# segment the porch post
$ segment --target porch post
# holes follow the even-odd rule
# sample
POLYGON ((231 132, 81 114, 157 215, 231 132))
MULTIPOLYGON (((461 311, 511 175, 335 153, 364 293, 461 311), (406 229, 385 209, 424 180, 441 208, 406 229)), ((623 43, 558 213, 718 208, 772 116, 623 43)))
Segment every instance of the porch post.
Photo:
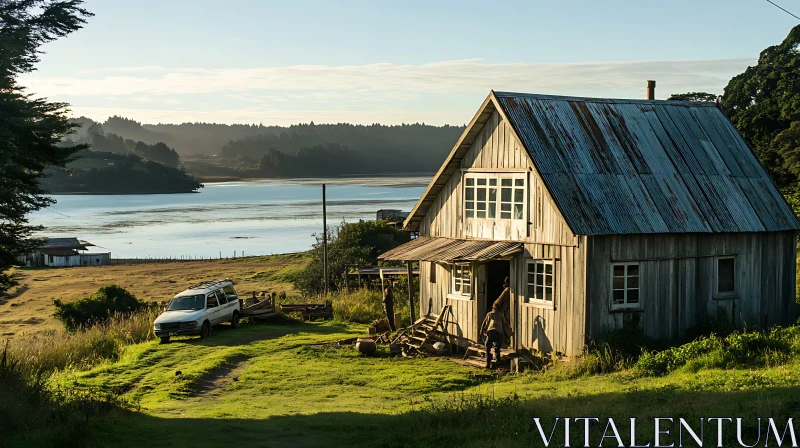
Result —
POLYGON ((410 323, 412 324, 415 322, 414 303, 413 297, 414 297, 413 289, 412 266, 412 261, 407 261, 408 292, 409 300, 410 323))
POLYGON ((509 274, 510 279, 509 284, 509 310, 511 327, 514 333, 513 337, 511 339, 511 349, 516 352, 518 349, 518 339, 519 329, 517 323, 517 316, 518 304, 517 289, 518 279, 517 258, 516 256, 510 259, 510 270, 509 274))

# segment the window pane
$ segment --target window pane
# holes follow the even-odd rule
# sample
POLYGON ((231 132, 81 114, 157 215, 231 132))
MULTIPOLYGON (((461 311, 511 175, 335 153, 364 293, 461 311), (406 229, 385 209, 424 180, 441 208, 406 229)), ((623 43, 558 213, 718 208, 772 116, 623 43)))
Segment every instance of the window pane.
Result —
POLYGON ((544 299, 544 291, 543 293, 544 288, 541 286, 536 286, 536 293, 535 297, 540 300, 544 299))
POLYGON ((725 258, 723 259, 718 259, 718 268, 717 289, 719 293, 731 292, 735 292, 734 283, 734 258, 725 258))
POLYGON ((639 290, 637 289, 630 289, 628 290, 627 299, 627 303, 639 303, 639 290))
POLYGON ((466 185, 469 186, 475 185, 474 184, 474 178, 467 178, 466 181, 466 185))
POLYGON ((471 210, 467 210, 466 213, 466 217, 469 218, 473 218, 474 216, 474 212, 471 210))
POLYGON ((627 275, 632 276, 638 276, 639 272, 639 266, 637 265, 629 265, 627 266, 628 270, 627 275))
POLYGON ((613 278, 612 287, 614 289, 624 289, 625 287, 625 281, 624 277, 615 277, 613 278))
POLYGON ((621 277, 625 275, 624 265, 614 265, 613 268, 613 275, 616 277, 621 277))
POLYGON ((509 203, 502 203, 501 206, 501 211, 508 212, 512 211, 511 210, 511 204, 509 203))
POLYGON ((465 281, 469 281, 471 273, 468 266, 464 266, 463 268, 462 266, 462 276, 465 281))
POLYGON ((477 191, 477 200, 480 201, 485 201, 486 199, 486 188, 478 188, 477 191))
POLYGON ((466 200, 474 200, 474 188, 466 188, 465 190, 465 194, 466 200))
POLYGON ((489 185, 492 186, 497 186, 497 180, 496 178, 492 178, 490 179, 489 180, 489 185))
POLYGON ((552 287, 553 285, 553 276, 551 275, 546 275, 545 278, 545 286, 549 286, 552 287))
POLYGON ((535 282, 535 275, 531 273, 529 273, 528 276, 528 283, 530 284, 534 284, 535 282))
POLYGON ((502 179, 501 180, 501 186, 512 186, 512 179, 506 178, 502 179))
POLYGON ((624 302, 624 295, 625 291, 623 290, 617 290, 613 291, 613 304, 623 304, 624 302))
POLYGON ((468 210, 474 210, 475 207, 474 202, 470 201, 467 201, 465 205, 465 208, 468 210))
POLYGON ((528 286, 528 290, 527 297, 529 298, 533 298, 535 295, 535 287, 531 285, 528 286))
POLYGON ((497 188, 490 188, 489 191, 489 201, 494 202, 496 201, 497 195, 497 188))
POLYGON ((502 188, 501 191, 501 201, 504 202, 511 202, 512 196, 512 189, 510 188, 502 188))
POLYGON ((476 213, 476 217, 479 218, 486 218, 486 212, 484 211, 479 211, 476 213))
POLYGON ((539 285, 544 285, 543 274, 537 274, 536 277, 536 284, 539 285))
POLYGON ((633 277, 628 277, 627 280, 627 288, 636 288, 638 289, 639 284, 638 280, 639 276, 635 276, 633 277))
POLYGON ((523 208, 522 204, 515 204, 514 207, 514 219, 522 219, 523 217, 523 208))
POLYGON ((545 264, 545 273, 550 274, 552 274, 553 270, 553 265, 549 263, 545 264))
POLYGON ((528 263, 527 265, 527 269, 529 273, 534 273, 536 270, 536 264, 534 263, 528 263))
POLYGON ((469 285, 464 285, 463 294, 466 295, 470 295, 471 293, 471 286, 469 285))
POLYGON ((496 204, 493 202, 489 202, 488 205, 488 218, 495 218, 496 212, 496 204))
POLYGON ((546 288, 545 291, 546 297, 545 295, 545 300, 548 301, 552 301, 553 299, 553 288, 546 288))
POLYGON ((524 179, 515 179, 514 183, 515 183, 516 186, 524 186, 524 179))
POLYGON ((519 203, 523 203, 524 201, 524 190, 520 189, 515 189, 514 192, 514 202, 519 203))
POLYGON ((477 180, 476 178, 477 185, 486 185, 487 181, 487 179, 485 178, 478 178, 477 180))
POLYGON ((511 213, 509 212, 501 212, 501 219, 511 219, 511 213))
POLYGON ((486 203, 484 202, 477 202, 477 209, 480 210, 486 210, 486 203))
POLYGON ((461 286, 459 282, 457 280, 456 283, 454 285, 454 292, 460 292, 461 290, 461 286))

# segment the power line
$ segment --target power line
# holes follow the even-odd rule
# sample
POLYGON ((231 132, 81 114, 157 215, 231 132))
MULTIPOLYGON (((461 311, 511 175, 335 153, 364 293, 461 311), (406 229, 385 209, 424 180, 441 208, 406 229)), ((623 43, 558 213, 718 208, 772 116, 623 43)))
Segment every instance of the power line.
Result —
POLYGON ((797 19, 800 20, 800 17, 794 14, 777 4, 770 0, 765 0, 768 2, 778 8, 797 19))

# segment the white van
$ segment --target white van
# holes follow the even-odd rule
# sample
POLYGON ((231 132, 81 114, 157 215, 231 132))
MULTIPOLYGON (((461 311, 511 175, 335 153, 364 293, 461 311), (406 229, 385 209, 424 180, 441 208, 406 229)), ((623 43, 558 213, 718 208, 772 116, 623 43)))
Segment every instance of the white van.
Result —
POLYGON ((172 336, 185 335, 198 335, 202 338, 208 337, 212 326, 225 322, 230 322, 233 328, 238 327, 241 305, 231 280, 215 280, 197 284, 178 294, 170 302, 166 311, 159 316, 154 322, 153 330, 162 343, 167 343, 172 336))

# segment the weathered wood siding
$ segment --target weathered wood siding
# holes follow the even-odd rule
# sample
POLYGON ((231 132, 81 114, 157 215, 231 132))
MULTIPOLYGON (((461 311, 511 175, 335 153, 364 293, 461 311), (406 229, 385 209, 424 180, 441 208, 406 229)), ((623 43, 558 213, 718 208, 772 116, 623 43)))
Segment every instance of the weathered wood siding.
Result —
POLYGON ((529 161, 524 149, 514 137, 512 129, 495 111, 478 135, 461 162, 462 169, 501 172, 513 170, 527 172, 527 209, 529 226, 517 232, 502 221, 471 219, 464 223, 463 212, 463 200, 462 173, 457 172, 452 176, 429 209, 420 225, 420 234, 433 237, 476 238, 500 240, 508 240, 561 245, 577 245, 577 239, 569 228, 549 194, 541 179, 529 161), (499 224, 493 226, 493 221, 499 224))
POLYGON ((515 268, 516 272, 514 276, 520 284, 515 290, 518 316, 515 331, 517 338, 518 348, 548 352, 554 351, 570 357, 580 355, 585 344, 586 314, 586 284, 585 265, 586 247, 584 243, 578 247, 532 244, 526 244, 524 253, 519 256, 515 268), (555 294, 552 309, 536 304, 525 303, 527 272, 527 262, 536 259, 554 259, 555 278, 554 276, 555 294))
MULTIPOLYGON (((455 172, 429 209, 420 225, 420 235, 426 236, 460 238, 479 238, 525 242, 525 253, 517 256, 512 264, 512 289, 515 293, 514 310, 518 347, 526 349, 556 350, 567 355, 579 354, 584 344, 585 322, 585 247, 579 247, 579 240, 570 230, 550 196, 510 127, 496 111, 481 131, 460 164, 462 168, 473 171, 496 172, 522 171, 526 173, 528 224, 517 228, 500 228, 492 225, 490 220, 470 220, 465 224, 463 217, 462 172, 455 172), (554 309, 544 309, 523 303, 527 288, 525 262, 531 258, 556 258, 558 292, 554 309)), ((446 304, 450 304, 453 310, 445 318, 448 332, 454 336, 454 343, 465 344, 467 340, 478 342, 477 330, 479 323, 478 301, 448 298, 451 278, 448 265, 424 262, 420 266, 421 289, 420 310, 422 314, 439 314, 446 304)), ((477 292, 483 280, 478 272, 483 272, 476 263, 473 267, 474 286, 473 299, 477 299, 477 292)))
POLYGON ((607 329, 621 327, 625 313, 611 311, 611 262, 639 261, 639 272, 641 313, 639 323, 647 336, 660 339, 677 339, 686 336, 692 329, 705 324, 719 313, 740 328, 793 323, 795 318, 795 280, 796 238, 793 232, 768 233, 696 234, 638 235, 598 236, 588 238, 587 257, 588 334, 592 338, 598 337, 607 329), (735 255, 737 299, 714 300, 714 266, 717 256, 735 255))

